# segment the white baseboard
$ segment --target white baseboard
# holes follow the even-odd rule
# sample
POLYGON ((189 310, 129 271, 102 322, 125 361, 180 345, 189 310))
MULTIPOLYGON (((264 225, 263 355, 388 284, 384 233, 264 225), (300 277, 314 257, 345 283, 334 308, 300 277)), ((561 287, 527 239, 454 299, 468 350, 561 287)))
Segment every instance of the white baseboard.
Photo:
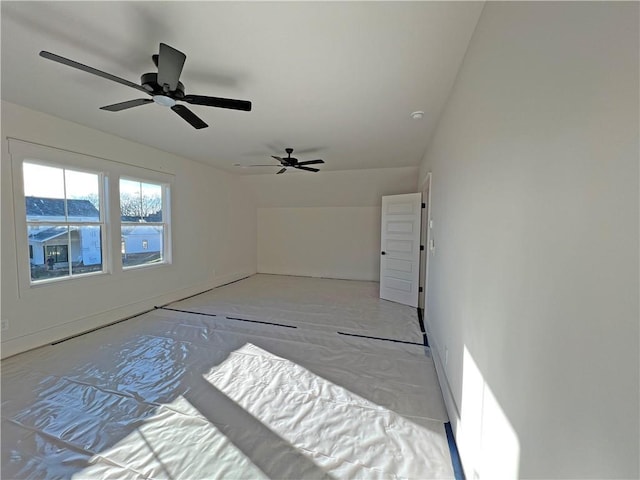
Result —
MULTIPOLYGON (((443 396, 452 431, 458 445, 457 436, 461 422, 460 412, 455 400, 441 360, 440 350, 437 344, 431 337, 428 336, 433 360, 436 368, 436 372, 443 396)), ((463 452, 458 449, 460 460, 466 478, 473 478, 468 475, 468 469, 465 464, 463 452)))
POLYGON ((26 335, 2 341, 0 352, 0 358, 6 358, 33 349, 116 322, 152 309, 156 306, 164 305, 211 289, 255 274, 255 271, 246 271, 214 277, 210 282, 191 286, 153 297, 148 298, 70 321, 26 335))
POLYGON ((314 278, 323 278, 345 280, 365 281, 372 282, 379 282, 379 275, 369 275, 356 273, 352 274, 333 274, 330 272, 326 272, 301 270, 265 267, 263 266, 259 268, 257 273, 265 274, 289 276, 296 276, 314 278))
POLYGON ((240 280, 251 276, 257 273, 255 270, 249 270, 241 272, 220 276, 215 276, 212 282, 212 285, 208 288, 214 288, 220 286, 240 280))

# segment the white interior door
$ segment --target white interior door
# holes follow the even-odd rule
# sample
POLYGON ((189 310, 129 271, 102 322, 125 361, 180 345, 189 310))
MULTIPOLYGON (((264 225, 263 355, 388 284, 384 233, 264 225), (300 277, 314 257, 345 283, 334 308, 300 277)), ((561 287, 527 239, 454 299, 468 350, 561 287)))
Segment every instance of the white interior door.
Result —
POLYGON ((418 306, 421 214, 421 193, 387 196, 382 198, 380 284, 380 298, 416 307, 418 306))

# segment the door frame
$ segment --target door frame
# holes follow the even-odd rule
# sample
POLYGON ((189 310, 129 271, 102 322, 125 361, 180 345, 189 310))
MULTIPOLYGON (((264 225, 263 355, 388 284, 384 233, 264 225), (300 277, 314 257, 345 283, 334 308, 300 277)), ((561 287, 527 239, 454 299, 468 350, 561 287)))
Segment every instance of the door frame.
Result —
POLYGON ((421 222, 421 228, 420 245, 424 246, 420 253, 420 261, 419 266, 420 270, 419 277, 419 284, 423 289, 419 293, 418 308, 422 309, 423 317, 426 321, 426 312, 428 296, 427 293, 428 289, 429 257, 432 250, 431 239, 431 207, 432 173, 428 172, 424 178, 421 185, 422 202, 426 207, 422 209, 421 222))

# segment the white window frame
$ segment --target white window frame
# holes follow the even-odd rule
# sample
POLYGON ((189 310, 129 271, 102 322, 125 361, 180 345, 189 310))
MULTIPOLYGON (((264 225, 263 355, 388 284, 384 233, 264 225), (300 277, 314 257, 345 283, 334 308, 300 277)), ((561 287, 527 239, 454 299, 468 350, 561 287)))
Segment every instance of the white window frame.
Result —
MULTIPOLYGON (((18 271, 19 287, 22 292, 30 288, 74 281, 86 280, 92 277, 101 276, 109 273, 110 253, 107 244, 109 236, 109 228, 107 214, 107 208, 108 198, 106 184, 106 175, 104 169, 96 159, 82 155, 55 149, 13 139, 9 139, 9 149, 12 161, 12 171, 14 194, 14 205, 16 245, 19 266, 18 271), (28 163, 98 175, 99 212, 100 216, 98 221, 72 221, 68 218, 54 221, 41 220, 37 221, 27 220, 25 200, 23 167, 24 163, 28 163), (74 275, 71 258, 69 258, 69 274, 64 276, 39 280, 32 280, 31 275, 28 236, 28 226, 43 226, 49 225, 70 227, 79 225, 100 227, 102 269, 99 271, 74 275)), ((70 248, 71 242, 68 236, 67 243, 70 248)), ((69 247, 69 257, 71 252, 69 247)))
MULTIPOLYGON (((26 218, 26 205, 25 208, 25 218, 27 230, 31 227, 61 226, 67 228, 66 240, 67 252, 68 275, 40 280, 32 280, 30 274, 30 281, 32 285, 37 285, 50 282, 62 281, 92 275, 96 275, 106 273, 106 262, 104 249, 103 247, 106 243, 106 225, 105 204, 107 200, 105 193, 105 177, 103 172, 81 168, 75 166, 63 165, 46 161, 30 159, 24 159, 21 165, 28 164, 57 168, 63 171, 64 192, 65 212, 66 219, 62 220, 30 220, 26 218), (66 188, 66 171, 71 171, 91 174, 98 176, 99 217, 97 221, 79 220, 71 221, 68 217, 68 207, 66 207, 67 201, 72 199, 67 197, 66 188), (100 228, 100 236, 101 270, 93 272, 77 274, 73 272, 72 244, 71 235, 71 227, 80 227, 91 226, 100 228)), ((24 189, 24 179, 22 183, 24 189)))
POLYGON ((174 175, 126 163, 88 155, 8 137, 8 148, 11 159, 16 255, 18 266, 18 296, 26 298, 38 294, 42 288, 51 290, 51 294, 61 289, 67 289, 70 283, 77 282, 86 285, 97 285, 112 281, 112 276, 133 275, 133 271, 139 271, 142 278, 148 274, 148 270, 158 268, 171 268, 173 247, 171 229, 171 196, 175 179, 174 175), (25 161, 44 165, 94 173, 101 172, 101 218, 104 222, 102 237, 103 271, 74 276, 68 276, 42 281, 32 282, 31 277, 24 188, 23 165, 25 161), (121 257, 121 227, 119 203, 119 177, 138 179, 145 182, 165 185, 166 190, 163 196, 163 222, 169 227, 165 229, 165 258, 163 263, 148 265, 143 268, 128 268, 123 272, 121 257))
MULTIPOLYGON (((120 212, 120 192, 119 190, 120 180, 124 180, 160 186, 162 197, 162 222, 147 222, 143 224, 146 226, 163 226, 162 250, 162 262, 127 266, 122 265, 122 254, 120 257, 120 263, 122 270, 128 272, 134 270, 152 268, 164 265, 169 265, 172 263, 171 232, 170 209, 171 183, 159 180, 157 175, 152 176, 145 174, 144 176, 138 175, 134 176, 126 175, 121 175, 118 180, 118 212, 120 212)), ((120 237, 122 240, 122 228, 126 226, 140 226, 141 224, 137 222, 130 222, 120 221, 120 237)))

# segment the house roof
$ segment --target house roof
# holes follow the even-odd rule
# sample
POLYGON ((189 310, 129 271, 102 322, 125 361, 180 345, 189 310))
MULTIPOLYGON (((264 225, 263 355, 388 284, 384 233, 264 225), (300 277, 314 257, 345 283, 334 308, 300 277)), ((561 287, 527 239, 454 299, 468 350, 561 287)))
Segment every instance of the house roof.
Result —
POLYGON ((143 217, 126 215, 121 215, 121 221, 124 222, 162 222, 162 210, 157 212, 153 213, 143 217))
POLYGON ((44 242, 62 235, 67 233, 67 227, 57 226, 56 227, 46 228, 48 229, 38 231, 37 233, 29 235, 29 239, 38 242, 44 242))
POLYGON ((140 224, 142 225, 128 226, 122 225, 121 233, 123 237, 127 236, 138 235, 150 235, 161 234, 163 231, 163 227, 159 226, 140 224))
MULTIPOLYGON (((64 206, 64 199, 39 197, 30 196, 25 198, 26 204, 26 212, 27 216, 50 216, 65 217, 64 206)), ((99 212, 89 200, 69 199, 67 201, 68 217, 92 217, 99 218, 99 212)))

